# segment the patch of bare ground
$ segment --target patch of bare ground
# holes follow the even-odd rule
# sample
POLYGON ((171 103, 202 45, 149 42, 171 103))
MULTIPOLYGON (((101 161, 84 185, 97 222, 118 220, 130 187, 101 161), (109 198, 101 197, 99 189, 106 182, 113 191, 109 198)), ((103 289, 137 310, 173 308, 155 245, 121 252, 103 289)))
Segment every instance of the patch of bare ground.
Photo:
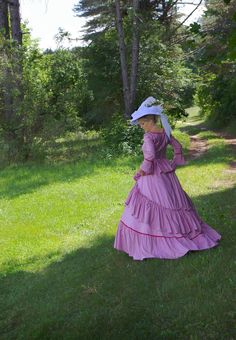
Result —
MULTIPOLYGON (((198 135, 193 135, 191 136, 190 137, 190 146, 188 155, 186 156, 187 162, 190 160, 195 159, 203 155, 208 149, 208 144, 207 139, 203 139, 197 136, 198 135)), ((216 188, 214 189, 221 187, 228 188, 232 188, 235 184, 235 176, 233 176, 236 172, 236 158, 235 161, 232 161, 229 163, 227 168, 223 170, 224 175, 225 173, 224 179, 218 180, 217 179, 211 187, 212 188, 216 188)), ((236 138, 227 134, 224 132, 216 132, 215 130, 216 135, 221 138, 224 138, 225 143, 233 150, 233 153, 236 157, 236 138)), ((205 128, 201 128, 202 130, 205 128)))
POLYGON ((187 161, 194 159, 199 157, 206 152, 208 148, 208 144, 206 139, 199 138, 197 135, 193 135, 191 136, 190 137, 190 146, 188 151, 188 155, 186 157, 187 161))

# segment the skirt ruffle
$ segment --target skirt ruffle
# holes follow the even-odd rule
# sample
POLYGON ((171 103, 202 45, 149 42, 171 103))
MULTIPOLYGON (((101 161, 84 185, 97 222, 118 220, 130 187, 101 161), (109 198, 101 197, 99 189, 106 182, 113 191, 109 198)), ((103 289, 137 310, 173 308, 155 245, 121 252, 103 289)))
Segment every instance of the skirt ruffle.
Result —
POLYGON ((202 225, 201 233, 192 239, 184 236, 180 237, 152 236, 137 231, 128 226, 121 220, 120 220, 117 231, 114 246, 117 250, 125 252, 135 260, 142 260, 145 258, 176 259, 183 256, 188 252, 202 250, 214 247, 218 245, 218 242, 222 236, 204 222, 202 225))
POLYGON ((140 176, 130 191, 125 202, 125 208, 119 222, 114 244, 115 249, 125 252, 135 260, 142 260, 146 258, 175 259, 183 256, 190 251, 195 251, 208 249, 217 246, 222 236, 202 220, 198 214, 191 199, 183 189, 175 173, 170 165, 165 164, 161 172, 159 167, 154 167, 154 175, 140 176))
POLYGON ((188 236, 194 237, 201 232, 203 222, 198 215, 192 203, 186 195, 186 205, 174 209, 165 207, 158 204, 152 201, 141 193, 139 189, 137 183, 131 190, 127 199, 125 203, 133 217, 137 219, 141 222, 147 224, 148 228, 144 231, 148 234, 152 234, 158 236, 173 236, 177 237, 188 236))

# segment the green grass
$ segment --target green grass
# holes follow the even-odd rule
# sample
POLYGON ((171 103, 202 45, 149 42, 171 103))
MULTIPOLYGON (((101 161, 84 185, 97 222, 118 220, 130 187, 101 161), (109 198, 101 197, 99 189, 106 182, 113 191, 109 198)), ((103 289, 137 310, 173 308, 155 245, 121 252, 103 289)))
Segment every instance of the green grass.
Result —
POLYGON ((192 252, 177 260, 150 259, 141 262, 133 260, 125 254, 112 249, 118 221, 123 211, 125 198, 134 183, 133 176, 142 158, 129 156, 106 160, 98 157, 98 150, 90 151, 89 157, 70 162, 56 162, 52 164, 37 165, 31 164, 1 169, 0 184, 0 243, 1 247, 0 258, 0 339, 203 339, 231 339, 235 338, 233 290, 235 286, 235 224, 236 192, 234 186, 235 174, 224 172, 234 157, 230 148, 210 130, 200 130, 205 125, 192 110, 187 122, 179 122, 175 135, 184 143, 185 153, 189 143, 186 133, 194 132, 208 139, 209 149, 207 153, 177 170, 178 177, 185 191, 190 195, 202 219, 222 234, 222 239, 219 247, 199 252, 192 252))

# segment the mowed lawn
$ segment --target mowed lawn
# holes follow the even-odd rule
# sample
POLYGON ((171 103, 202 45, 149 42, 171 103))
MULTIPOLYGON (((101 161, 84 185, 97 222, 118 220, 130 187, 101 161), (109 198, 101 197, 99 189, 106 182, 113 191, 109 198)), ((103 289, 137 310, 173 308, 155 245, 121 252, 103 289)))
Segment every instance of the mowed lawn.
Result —
POLYGON ((152 259, 136 262, 126 254, 116 251, 113 246, 116 230, 128 193, 134 184, 133 176, 142 160, 142 156, 134 156, 106 158, 99 156, 100 148, 89 148, 89 157, 44 164, 31 164, 8 167, 0 170, 0 339, 172 339, 235 339, 235 278, 236 206, 235 173, 227 171, 228 163, 234 159, 233 151, 213 131, 199 129, 203 121, 193 114, 186 123, 179 123, 175 134, 184 145, 186 154, 189 143, 186 132, 196 134, 208 140, 209 148, 205 154, 177 169, 176 173, 184 189, 192 199, 201 217, 222 235, 219 247, 199 252, 192 252, 179 259, 173 260, 152 259))

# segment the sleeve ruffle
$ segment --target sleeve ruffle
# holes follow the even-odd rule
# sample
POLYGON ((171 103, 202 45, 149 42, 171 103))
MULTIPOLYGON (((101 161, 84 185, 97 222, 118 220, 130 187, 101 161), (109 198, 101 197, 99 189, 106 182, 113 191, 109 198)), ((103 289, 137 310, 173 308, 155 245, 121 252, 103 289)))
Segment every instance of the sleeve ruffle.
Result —
POLYGON ((172 146, 174 151, 174 155, 172 160, 169 162, 171 162, 171 166, 175 169, 177 166, 181 165, 185 165, 186 163, 185 159, 183 155, 182 145, 179 143, 177 139, 175 139, 171 134, 170 139, 170 143, 172 146))

